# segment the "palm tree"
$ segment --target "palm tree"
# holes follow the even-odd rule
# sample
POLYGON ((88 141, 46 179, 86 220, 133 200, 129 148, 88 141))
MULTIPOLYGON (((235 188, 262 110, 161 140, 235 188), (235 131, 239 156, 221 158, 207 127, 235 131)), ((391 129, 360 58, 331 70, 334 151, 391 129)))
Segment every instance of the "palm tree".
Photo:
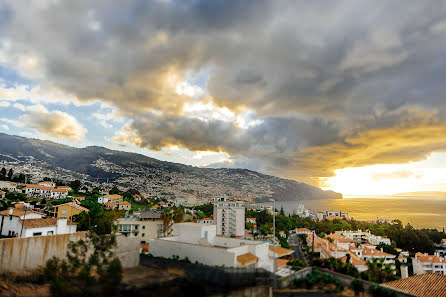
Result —
POLYGON ((391 264, 385 264, 384 262, 385 258, 372 258, 367 262, 368 270, 368 280, 376 283, 380 283, 387 282, 393 280, 394 280, 394 272, 393 265, 391 264))
POLYGON ((168 236, 171 232, 170 227, 172 226, 173 222, 174 213, 168 208, 164 208, 161 215, 161 219, 163 220, 163 228, 162 233, 163 237, 164 237, 168 236))

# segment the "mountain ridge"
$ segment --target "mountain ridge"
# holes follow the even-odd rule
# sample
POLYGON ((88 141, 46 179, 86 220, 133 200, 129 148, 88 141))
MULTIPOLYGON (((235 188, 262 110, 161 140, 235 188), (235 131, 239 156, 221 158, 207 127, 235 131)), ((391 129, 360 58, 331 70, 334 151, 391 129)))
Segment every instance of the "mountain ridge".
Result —
POLYGON ((134 187, 149 196, 187 197, 192 196, 206 199, 219 194, 227 194, 245 200, 253 200, 261 202, 274 198, 280 201, 287 201, 307 199, 325 199, 342 198, 342 194, 331 191, 324 191, 319 188, 303 183, 288 179, 273 176, 246 169, 214 168, 204 168, 178 163, 163 161, 136 153, 114 150, 99 146, 88 146, 81 148, 77 148, 49 141, 0 133, 0 160, 23 171, 32 172, 36 179, 49 175, 53 177, 64 179, 77 178, 96 186, 102 184, 106 181, 118 184, 123 187, 134 187))

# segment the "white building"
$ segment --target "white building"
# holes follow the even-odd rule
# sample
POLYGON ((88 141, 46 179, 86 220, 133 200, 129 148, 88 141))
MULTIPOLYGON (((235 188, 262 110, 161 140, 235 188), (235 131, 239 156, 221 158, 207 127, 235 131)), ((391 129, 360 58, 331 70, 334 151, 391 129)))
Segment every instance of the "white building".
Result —
POLYGON ((41 181, 43 182, 39 182, 39 186, 40 185, 47 187, 54 187, 52 188, 56 187, 56 183, 55 183, 51 181, 41 181))
POLYGON ((17 190, 17 183, 8 181, 0 181, 0 189, 6 189, 11 192, 16 192, 17 190))
MULTIPOLYGON (((169 258, 173 256, 177 256, 181 259, 187 258, 191 261, 213 266, 238 267, 263 268, 269 271, 274 271, 274 248, 266 242, 223 237, 217 236, 217 230, 216 225, 189 223, 181 223, 179 224, 174 224, 174 236, 150 240, 149 247, 149 252, 155 256, 169 258)), ((293 250, 276 247, 275 250, 276 258, 292 254, 293 250)))
POLYGON ((290 234, 305 235, 312 234, 313 232, 313 231, 306 228, 294 228, 296 229, 290 230, 290 234))
POLYGON ((68 223, 66 218, 42 218, 41 214, 32 211, 28 211, 13 209, 11 209, 0 212, 0 234, 5 236, 28 237, 44 235, 67 234, 76 232, 76 224, 69 222, 68 223))
POLYGON ((51 199, 65 199, 68 195, 68 189, 64 188, 55 188, 57 189, 53 189, 50 196, 51 199))
POLYGON ((420 253, 416 253, 415 257, 412 260, 414 274, 433 273, 437 273, 441 274, 446 275, 446 257, 441 257, 437 254, 433 255, 424 254, 420 253))
POLYGON ((245 224, 245 209, 243 206, 243 202, 229 201, 222 201, 214 203, 213 216, 214 222, 216 225, 217 231, 217 235, 230 236, 234 236, 239 237, 244 236, 245 224))
POLYGON ((370 231, 365 232, 361 230, 352 231, 348 230, 343 230, 341 231, 336 231, 335 234, 342 235, 358 243, 368 243, 375 246, 380 244, 381 243, 388 244, 386 245, 391 245, 391 242, 389 238, 374 235, 370 233, 370 231))
POLYGON ((150 239, 159 238, 172 235, 172 229, 173 221, 165 223, 161 216, 161 212, 147 211, 141 211, 133 213, 135 214, 131 217, 121 218, 117 221, 118 228, 118 232, 122 234, 127 237, 139 237, 142 244, 148 243, 150 239))
POLYGON ((325 210, 327 211, 318 212, 316 215, 318 220, 330 219, 341 218, 348 218, 348 213, 342 212, 343 211, 339 211, 325 210))

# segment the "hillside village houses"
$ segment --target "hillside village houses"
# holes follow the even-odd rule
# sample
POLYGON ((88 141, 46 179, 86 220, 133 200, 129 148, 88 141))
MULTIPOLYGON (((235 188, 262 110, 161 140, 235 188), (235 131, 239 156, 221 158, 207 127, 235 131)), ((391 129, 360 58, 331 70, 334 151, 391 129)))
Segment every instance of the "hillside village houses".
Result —
POLYGON ((60 187, 56 188, 50 185, 56 185, 51 182, 42 182, 38 184, 30 184, 26 185, 23 189, 25 194, 29 197, 37 198, 54 199, 64 199, 68 196, 68 192, 72 189, 69 187, 60 187))
MULTIPOLYGON (((367 261, 373 259, 384 259, 384 264, 395 264, 395 255, 390 254, 377 249, 376 246, 369 244, 360 244, 358 248, 356 242, 342 235, 336 234, 327 235, 327 239, 320 238, 319 236, 315 235, 314 240, 314 251, 320 253, 320 257, 323 259, 332 257, 340 259, 344 262, 349 259, 350 263, 356 267, 360 272, 367 270, 367 261)), ((307 234, 307 244, 312 247, 313 244, 313 234, 307 234)))
POLYGON ((6 189, 8 191, 13 192, 17 192, 17 183, 9 181, 0 181, 0 189, 6 189))
POLYGON ((98 203, 102 204, 106 204, 107 208, 114 209, 118 207, 119 205, 119 203, 123 202, 123 196, 116 194, 108 194, 101 197, 98 197, 98 203))
POLYGON ((66 218, 43 218, 42 214, 33 211, 29 211, 10 208, 0 212, 0 235, 16 237, 28 237, 44 235, 71 234, 76 232, 76 224, 74 223, 68 222, 66 218))
POLYGON ((213 266, 237 267, 256 268, 263 268, 269 271, 274 271, 274 260, 281 257, 292 254, 295 251, 277 246, 275 248, 267 242, 224 237, 217 235, 217 225, 211 224, 183 223, 173 225, 173 236, 149 240, 149 252, 154 256, 170 258, 175 255, 182 259, 187 258, 191 261, 213 266))

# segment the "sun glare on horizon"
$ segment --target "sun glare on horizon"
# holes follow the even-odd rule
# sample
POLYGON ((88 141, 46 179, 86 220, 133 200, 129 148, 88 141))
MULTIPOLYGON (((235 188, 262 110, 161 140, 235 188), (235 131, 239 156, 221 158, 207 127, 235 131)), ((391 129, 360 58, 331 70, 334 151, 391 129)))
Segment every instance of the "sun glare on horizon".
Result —
POLYGON ((437 153, 430 155, 426 160, 404 164, 384 164, 359 167, 352 167, 335 170, 335 176, 326 178, 324 190, 331 190, 342 193, 345 197, 360 196, 380 196, 391 195, 399 193, 416 192, 442 192, 446 191, 446 169, 444 166, 445 153, 437 153))

